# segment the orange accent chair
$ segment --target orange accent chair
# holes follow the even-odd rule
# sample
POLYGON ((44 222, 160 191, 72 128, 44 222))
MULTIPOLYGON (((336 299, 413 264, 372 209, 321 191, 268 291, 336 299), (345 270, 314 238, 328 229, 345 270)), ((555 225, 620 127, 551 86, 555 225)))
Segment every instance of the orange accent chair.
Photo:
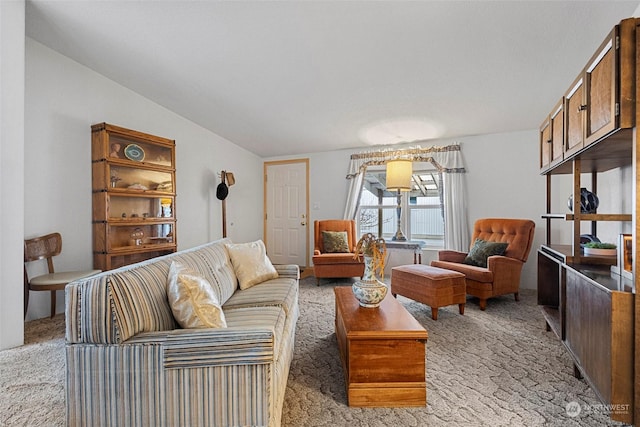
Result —
POLYGON ((474 225, 471 247, 478 238, 489 242, 507 242, 508 245, 503 255, 495 255, 487 257, 487 268, 462 263, 468 253, 450 250, 439 251, 438 260, 431 261, 431 266, 438 267, 463 273, 466 277, 466 294, 478 297, 480 309, 485 311, 488 298, 513 293, 516 301, 519 301, 519 287, 522 268, 528 257, 534 238, 535 223, 530 220, 522 219, 487 218, 477 220, 474 225))
POLYGON ((364 273, 364 262, 361 256, 354 259, 355 249, 358 239, 356 236, 356 228, 354 220, 333 220, 318 220, 314 221, 314 249, 313 262, 314 274, 317 279, 317 285, 320 285, 320 278, 362 277, 364 273), (346 232, 349 252, 343 253, 326 253, 324 247, 322 233, 324 231, 329 231, 346 232))

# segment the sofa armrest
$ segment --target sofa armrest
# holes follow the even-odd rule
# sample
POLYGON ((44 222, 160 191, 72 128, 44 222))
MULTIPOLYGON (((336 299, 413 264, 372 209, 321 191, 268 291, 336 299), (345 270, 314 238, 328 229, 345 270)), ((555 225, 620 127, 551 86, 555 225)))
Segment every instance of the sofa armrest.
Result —
POLYGON ((438 252, 438 260, 443 261, 459 263, 463 262, 468 253, 458 251, 450 250, 442 250, 438 252))
POLYGON ((299 279, 300 277, 300 270, 298 265, 292 264, 287 265, 281 264, 283 265, 274 265, 274 267, 278 273, 279 276, 288 278, 299 279))
POLYGON ((181 333, 172 333, 168 336, 164 346, 165 361, 164 368, 185 368, 201 366, 238 365, 261 364, 273 361, 274 355, 274 335, 272 330, 267 328, 259 330, 250 330, 239 328, 220 330, 193 330, 181 333))
POLYGON ((274 355, 274 331, 270 328, 236 328, 204 329, 177 329, 172 331, 141 333, 127 341, 122 345, 161 345, 164 351, 164 368, 182 368, 212 366, 261 364, 272 362, 274 355))

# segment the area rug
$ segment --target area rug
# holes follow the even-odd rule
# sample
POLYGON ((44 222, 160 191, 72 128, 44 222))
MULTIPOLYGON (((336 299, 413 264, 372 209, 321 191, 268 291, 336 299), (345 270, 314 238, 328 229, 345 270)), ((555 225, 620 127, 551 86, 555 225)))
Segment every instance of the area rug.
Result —
MULTIPOLYGON (((295 351, 288 382, 282 418, 282 426, 347 426, 352 427, 423 426, 619 426, 624 424, 613 422, 585 381, 574 378, 572 361, 553 333, 545 330, 543 317, 537 305, 535 292, 523 290, 518 303, 510 295, 489 300, 486 311, 479 311, 477 299, 469 297, 464 315, 459 315, 457 305, 440 309, 437 322, 432 320, 430 307, 399 296, 400 301, 428 331, 426 363, 427 406, 417 408, 352 408, 347 405, 345 384, 334 331, 334 286, 351 286, 351 280, 322 281, 318 287, 313 276, 300 281, 300 318, 297 326, 295 351)), ((65 426, 64 383, 64 316, 59 315, 51 319, 43 319, 25 323, 25 346, 0 352, 0 426, 65 426)))

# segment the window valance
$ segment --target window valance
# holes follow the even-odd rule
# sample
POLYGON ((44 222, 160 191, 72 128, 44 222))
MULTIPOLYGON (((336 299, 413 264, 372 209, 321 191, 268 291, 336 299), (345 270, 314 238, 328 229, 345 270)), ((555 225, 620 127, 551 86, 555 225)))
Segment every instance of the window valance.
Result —
POLYGON ((459 143, 441 147, 434 146, 427 148, 420 147, 401 149, 394 149, 370 151, 352 154, 350 160, 349 170, 347 175, 347 179, 355 178, 359 174, 365 171, 368 166, 377 165, 382 165, 391 160, 405 159, 417 162, 428 162, 434 165, 439 172, 448 173, 464 173, 465 171, 459 143))

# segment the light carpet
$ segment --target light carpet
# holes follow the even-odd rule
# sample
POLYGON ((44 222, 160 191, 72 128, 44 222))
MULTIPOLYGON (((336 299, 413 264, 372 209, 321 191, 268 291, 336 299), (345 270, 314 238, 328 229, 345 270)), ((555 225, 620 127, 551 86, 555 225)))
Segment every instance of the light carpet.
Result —
MULTIPOLYGON (((300 281, 300 318, 297 326, 295 351, 288 382, 282 418, 283 426, 348 426, 352 427, 399 426, 589 426, 624 425, 612 421, 585 381, 574 378, 572 361, 553 333, 545 331, 544 322, 533 291, 522 290, 520 303, 507 296, 489 300, 486 311, 479 311, 477 299, 469 298, 464 315, 459 315, 457 305, 440 309, 437 322, 432 320, 430 307, 399 296, 403 305, 428 331, 426 372, 427 384, 427 406, 418 408, 352 408, 347 405, 345 386, 334 329, 334 306, 333 287, 351 285, 349 280, 323 281, 318 288, 314 276, 300 281), (578 403, 580 414, 570 417, 565 407, 578 403)), ((65 424, 64 385, 64 316, 58 315, 52 319, 42 319, 25 323, 25 346, 0 352, 0 426, 61 426, 65 424)))

